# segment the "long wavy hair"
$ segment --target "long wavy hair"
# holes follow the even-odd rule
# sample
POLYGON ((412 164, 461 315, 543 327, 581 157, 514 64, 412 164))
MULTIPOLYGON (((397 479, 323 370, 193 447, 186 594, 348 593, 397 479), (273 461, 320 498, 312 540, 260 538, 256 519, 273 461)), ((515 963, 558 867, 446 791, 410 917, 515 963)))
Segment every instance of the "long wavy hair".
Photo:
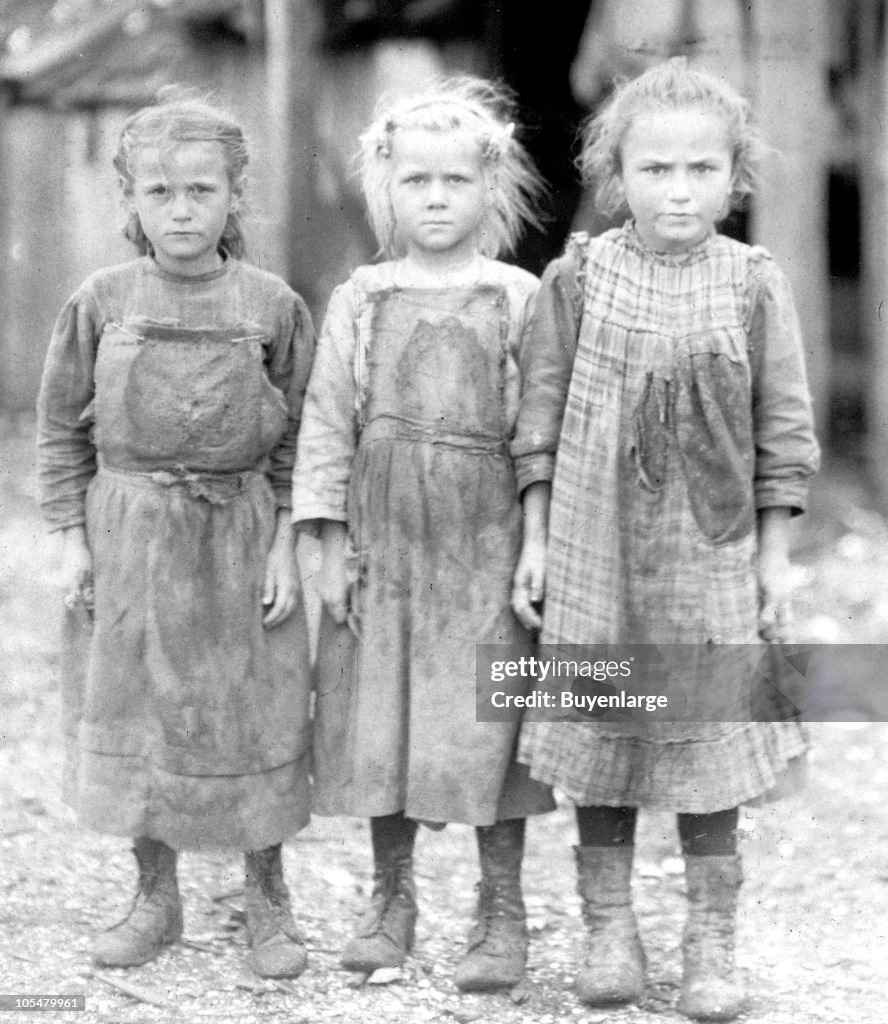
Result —
POLYGON ((595 189, 596 205, 602 213, 612 216, 627 211, 621 180, 621 145, 633 120, 642 111, 696 107, 717 113, 724 121, 732 157, 731 208, 741 206, 758 182, 758 165, 766 148, 752 121, 750 103, 726 83, 708 72, 689 68, 686 57, 675 57, 650 69, 635 79, 618 83, 613 94, 600 112, 586 121, 580 132, 581 150, 577 162, 583 181, 595 189))
MULTIPOLYGON (((242 197, 248 154, 247 142, 241 126, 230 114, 180 86, 169 86, 159 91, 156 104, 141 109, 129 117, 122 128, 117 152, 113 161, 124 197, 132 196, 134 177, 133 161, 138 151, 145 148, 157 148, 162 156, 183 142, 216 142, 221 146, 233 195, 242 197)), ((243 258, 246 248, 242 223, 243 207, 240 201, 229 213, 219 244, 219 250, 235 258, 243 258)), ((123 235, 133 243, 141 254, 153 255, 153 248, 143 229, 136 212, 131 210, 123 227, 123 235)))

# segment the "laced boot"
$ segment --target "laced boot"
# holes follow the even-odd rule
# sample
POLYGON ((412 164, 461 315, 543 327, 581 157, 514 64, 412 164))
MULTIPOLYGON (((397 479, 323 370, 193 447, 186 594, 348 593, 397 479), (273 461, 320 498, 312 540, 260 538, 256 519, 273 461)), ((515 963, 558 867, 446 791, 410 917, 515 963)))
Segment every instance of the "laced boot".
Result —
POLYGON ((418 824, 400 812, 370 818, 374 863, 374 881, 370 905, 360 918, 356 933, 346 946, 340 962, 345 969, 369 973, 381 968, 400 967, 413 946, 417 907, 412 868, 414 847, 418 824))
POLYGON ((515 819, 496 823, 492 826, 476 828, 481 874, 475 923, 469 934, 467 951, 457 967, 454 979, 456 986, 463 991, 486 991, 513 987, 524 977, 528 945, 525 908, 521 891, 520 874, 523 855, 525 819, 515 819))
POLYGON ((631 877, 634 848, 631 844, 611 847, 585 846, 575 847, 578 875, 578 891, 582 901, 582 914, 587 933, 584 962, 576 981, 576 988, 580 1000, 589 1005, 606 1005, 640 1000, 644 991, 645 956, 631 902, 631 877))
POLYGON ((293 920, 289 892, 284 879, 280 844, 256 851, 245 852, 245 875, 244 910, 250 948, 248 964, 258 976, 271 978, 290 978, 298 976, 306 968, 307 954, 303 939, 293 920))
POLYGON ((685 857, 687 891, 689 907, 683 940, 683 977, 679 1009, 686 1016, 699 1020, 722 1021, 732 1020, 743 1010, 745 1003, 745 990, 734 963, 734 948, 737 899, 743 876, 738 855, 687 856, 685 857))
POLYGON ((126 918, 99 936, 94 943, 93 956, 95 964, 117 967, 138 966, 155 958, 164 945, 171 944, 180 938, 183 930, 183 914, 176 876, 177 853, 161 841, 141 837, 134 840, 133 852, 138 866, 138 890, 126 918))

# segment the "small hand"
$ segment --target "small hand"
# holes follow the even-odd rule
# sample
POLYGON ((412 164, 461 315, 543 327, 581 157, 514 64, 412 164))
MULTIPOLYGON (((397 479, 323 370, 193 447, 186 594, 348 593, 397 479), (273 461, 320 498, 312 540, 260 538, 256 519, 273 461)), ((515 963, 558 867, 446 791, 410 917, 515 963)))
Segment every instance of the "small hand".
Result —
POLYGON ((64 604, 69 611, 74 611, 81 602, 91 617, 94 608, 93 565, 91 553, 86 539, 85 530, 81 525, 65 531, 62 551, 61 580, 64 604))
POLYGON ((770 643, 786 643, 790 641, 792 624, 790 568, 788 559, 780 556, 760 558, 758 569, 759 603, 758 630, 762 639, 770 643))
POLYGON ((262 600, 263 606, 267 609, 263 618, 263 627, 272 628, 284 622, 292 613, 297 605, 299 594, 298 566, 292 537, 286 534, 276 536, 267 557, 262 600))
POLYGON ((348 598, 349 588, 344 558, 340 552, 333 551, 326 554, 323 559, 318 584, 318 590, 320 598, 324 607, 336 623, 340 625, 346 622, 348 614, 348 598))
POLYGON ((511 604, 516 616, 525 628, 531 631, 538 630, 542 624, 542 618, 538 610, 543 598, 545 581, 545 544, 537 541, 525 541, 513 577, 511 604))

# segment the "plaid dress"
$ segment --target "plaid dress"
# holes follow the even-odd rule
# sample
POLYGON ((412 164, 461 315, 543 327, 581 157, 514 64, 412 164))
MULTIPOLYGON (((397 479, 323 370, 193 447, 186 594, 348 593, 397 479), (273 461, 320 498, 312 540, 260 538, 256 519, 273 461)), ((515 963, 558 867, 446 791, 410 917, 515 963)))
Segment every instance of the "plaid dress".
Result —
MULTIPOLYGON (((753 644, 757 643, 756 511, 766 507, 804 508, 807 479, 818 461, 798 327, 787 283, 766 252, 714 234, 681 254, 659 254, 645 248, 631 223, 593 239, 578 235, 546 272, 528 347, 527 383, 513 447, 522 486, 551 476, 555 449, 543 644, 753 644)), ((734 806, 778 789, 806 749, 801 727, 788 723, 698 722, 633 724, 587 722, 525 722, 518 755, 535 777, 559 788, 581 805, 633 805, 700 814, 734 806)))

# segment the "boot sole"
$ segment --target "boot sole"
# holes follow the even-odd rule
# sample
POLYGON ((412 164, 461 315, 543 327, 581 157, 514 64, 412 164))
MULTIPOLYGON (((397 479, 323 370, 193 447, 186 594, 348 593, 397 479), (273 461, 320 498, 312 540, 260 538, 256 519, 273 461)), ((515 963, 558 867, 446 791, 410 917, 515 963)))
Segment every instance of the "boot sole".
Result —
POLYGON ((398 968, 404 964, 413 947, 412 937, 406 947, 402 947, 390 939, 386 939, 389 950, 383 948, 382 952, 375 949, 376 955, 349 955, 347 948, 340 960, 341 967, 346 970, 364 973, 371 973, 376 970, 398 968))
POLYGON ((455 978, 454 983, 459 990, 465 992, 490 992, 511 989, 518 985, 524 979, 524 974, 515 978, 498 980, 480 979, 471 979, 466 981, 462 981, 455 978))
POLYGON ((96 966, 115 967, 131 967, 144 965, 157 957, 167 947, 175 944, 180 940, 184 932, 184 922, 180 915, 179 920, 174 920, 173 927, 165 932, 159 944, 151 947, 149 951, 139 957, 121 958, 107 958, 93 952, 91 956, 92 961, 96 966))
POLYGON ((619 993, 595 995, 590 996, 577 992, 577 997, 583 1005, 594 1007, 604 1007, 622 1005, 633 1003, 638 1003, 644 998, 644 992, 635 993, 631 994, 619 993))
POLYGON ((371 973, 377 970, 399 968, 403 966, 406 960, 407 954, 398 959, 393 958, 385 960, 379 959, 375 960, 355 959, 347 959, 343 958, 340 962, 342 968, 346 970, 361 973, 371 973))
POLYGON ((123 958, 106 958, 99 955, 93 954, 91 959, 94 965, 108 967, 132 967, 144 965, 159 956, 162 951, 177 942, 181 936, 181 934, 162 941, 160 945, 141 957, 123 958))
POLYGON ((685 1007, 680 1001, 677 1008, 679 1012, 693 1020, 712 1022, 725 1022, 734 1020, 748 1008, 746 1004, 741 1005, 736 1008, 726 1008, 725 1010, 709 1011, 696 1010, 692 1007, 685 1007))

